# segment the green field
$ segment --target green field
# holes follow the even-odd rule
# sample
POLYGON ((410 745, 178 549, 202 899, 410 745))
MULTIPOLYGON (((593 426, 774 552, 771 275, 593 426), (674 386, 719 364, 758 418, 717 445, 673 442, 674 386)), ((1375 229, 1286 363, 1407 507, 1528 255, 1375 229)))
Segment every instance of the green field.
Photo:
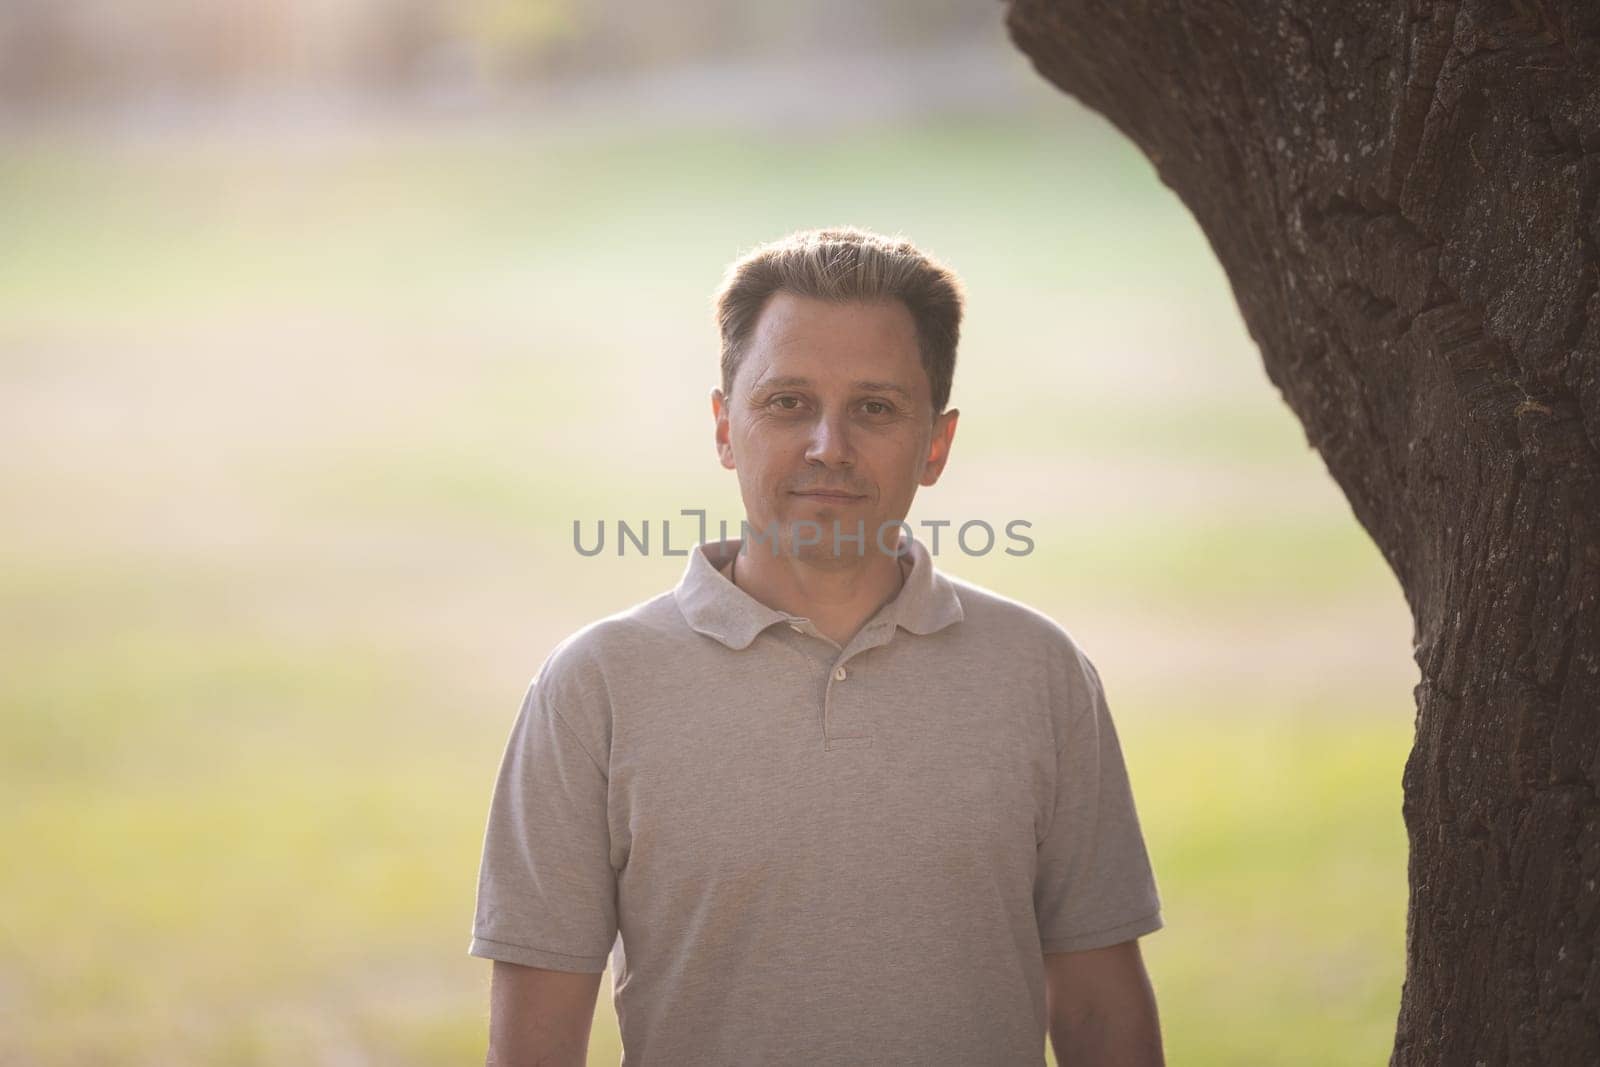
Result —
MULTIPOLYGON (((953 263, 971 299, 953 401, 963 412, 949 471, 912 515, 1031 520, 1038 548, 1029 558, 940 556, 942 567, 1051 611, 1098 663, 1120 729, 1169 924, 1145 942, 1172 1064, 1351 1064, 1386 1060, 1403 969, 1406 858, 1399 782, 1412 725, 1410 623, 1396 585, 1265 376, 1201 233, 1139 155, 1066 101, 1044 113, 837 132, 416 127, 365 137, 28 138, 0 151, 0 387, 0 507, 0 614, 7 674, 0 737, 0 1064, 454 1064, 483 1062, 489 963, 466 957, 480 844, 493 775, 525 684, 556 639, 676 582, 681 560, 575 556, 571 521, 658 519, 695 506, 738 523, 737 487, 712 452, 708 400, 717 361, 707 302, 725 263, 744 247, 800 226, 847 222, 907 234, 953 263)), ((618 1060, 608 980, 603 984, 591 1062, 618 1060)))

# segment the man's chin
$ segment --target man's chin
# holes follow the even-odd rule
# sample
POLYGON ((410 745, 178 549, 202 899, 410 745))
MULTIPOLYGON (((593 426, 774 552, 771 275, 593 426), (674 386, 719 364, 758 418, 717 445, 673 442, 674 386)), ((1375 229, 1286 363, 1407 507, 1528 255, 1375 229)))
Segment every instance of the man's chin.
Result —
POLYGON ((837 497, 795 494, 792 498, 803 512, 830 514, 834 513, 856 515, 867 502, 867 497, 837 497))

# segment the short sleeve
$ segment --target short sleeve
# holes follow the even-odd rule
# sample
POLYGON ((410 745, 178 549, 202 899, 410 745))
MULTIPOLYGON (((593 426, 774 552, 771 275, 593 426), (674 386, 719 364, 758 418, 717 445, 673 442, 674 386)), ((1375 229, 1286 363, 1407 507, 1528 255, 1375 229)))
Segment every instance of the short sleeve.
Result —
POLYGON ((603 971, 617 934, 615 872, 610 863, 606 772, 551 702, 546 688, 537 677, 529 688, 510 735, 493 792, 483 846, 470 955, 552 970, 595 973, 603 971))
POLYGON ((1066 668, 1071 673, 1069 718, 1057 754, 1057 779, 1052 817, 1039 846, 1034 901, 1043 953, 1077 951, 1110 946, 1163 928, 1158 890, 1136 812, 1130 781, 1098 673, 1080 650, 1066 668))

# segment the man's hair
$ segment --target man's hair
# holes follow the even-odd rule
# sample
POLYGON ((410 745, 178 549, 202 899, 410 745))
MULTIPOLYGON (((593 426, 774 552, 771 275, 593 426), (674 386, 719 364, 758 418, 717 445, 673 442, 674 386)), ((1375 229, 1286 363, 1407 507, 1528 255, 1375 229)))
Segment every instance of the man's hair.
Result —
POLYGON ((777 291, 834 302, 872 302, 897 299, 909 310, 916 327, 922 364, 930 383, 934 414, 942 413, 949 402, 963 305, 963 285, 951 269, 915 247, 910 241, 848 226, 797 231, 747 252, 728 267, 713 303, 721 340, 722 392, 731 397, 732 384, 762 310, 777 291))

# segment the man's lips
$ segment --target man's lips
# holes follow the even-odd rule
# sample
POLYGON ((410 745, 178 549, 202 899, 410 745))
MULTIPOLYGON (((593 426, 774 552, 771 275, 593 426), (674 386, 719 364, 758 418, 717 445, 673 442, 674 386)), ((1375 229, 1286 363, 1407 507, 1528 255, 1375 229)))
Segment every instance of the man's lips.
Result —
POLYGON ((831 500, 855 500, 865 498, 860 494, 855 494, 838 491, 827 491, 818 490, 814 491, 793 491, 795 495, 831 500))

